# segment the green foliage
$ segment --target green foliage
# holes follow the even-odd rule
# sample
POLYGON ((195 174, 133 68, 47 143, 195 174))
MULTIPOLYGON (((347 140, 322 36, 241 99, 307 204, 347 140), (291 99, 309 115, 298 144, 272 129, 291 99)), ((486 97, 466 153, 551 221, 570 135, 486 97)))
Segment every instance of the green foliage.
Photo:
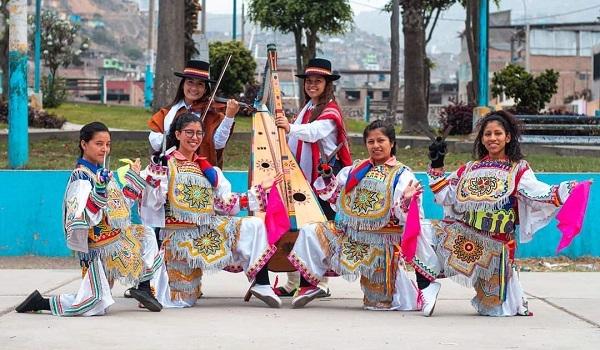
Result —
POLYGON ((97 26, 99 27, 94 28, 91 34, 91 37, 94 43, 101 45, 110 46, 114 45, 115 41, 114 37, 111 34, 107 29, 101 26, 97 26))
POLYGON ((211 65, 212 78, 216 80, 222 69, 228 56, 233 55, 218 90, 227 96, 232 96, 243 92, 246 84, 252 84, 254 81, 254 74, 257 65, 250 51, 244 47, 242 43, 238 41, 234 41, 222 42, 218 41, 209 43, 209 53, 211 65))
POLYGON ((199 53, 197 49, 194 41, 192 36, 194 32, 197 28, 198 18, 198 13, 202 8, 200 4, 199 0, 185 0, 185 54, 185 61, 189 60, 192 56, 199 53))
MULTIPOLYGON (((79 36, 79 25, 73 24, 67 20, 61 19, 56 12, 46 10, 41 13, 41 54, 45 64, 49 69, 52 75, 56 77, 56 72, 59 67, 67 67, 73 63, 82 53, 88 49, 89 38, 79 36)), ((29 17, 31 39, 30 41, 33 45, 33 34, 35 31, 35 24, 32 16, 29 17)))
POLYGON ((64 78, 56 77, 53 80, 51 75, 43 76, 41 80, 41 87, 43 95, 43 101, 44 107, 50 108, 54 108, 60 106, 66 99, 67 95, 64 78))
MULTIPOLYGON (((61 80, 57 77, 57 71, 60 66, 66 68, 72 64, 81 64, 80 56, 83 52, 87 51, 89 39, 78 35, 80 27, 67 20, 61 19, 56 12, 44 10, 41 15, 41 55, 45 65, 50 70, 50 76, 46 81, 46 85, 44 88, 44 103, 48 106, 57 106, 64 101, 64 86, 53 86, 56 83, 60 84, 61 80)), ((33 15, 29 17, 30 44, 34 43, 33 36, 35 32, 35 23, 33 15)))
POLYGON ((140 60, 144 57, 144 53, 140 50, 140 48, 132 44, 128 43, 125 43, 122 48, 122 52, 129 58, 134 61, 140 60))
POLYGON ((306 0, 302 1, 292 0, 250 0, 248 14, 251 21, 257 23, 263 28, 275 30, 285 33, 293 33, 298 39, 304 33, 307 39, 307 45, 298 46, 300 42, 296 40, 296 51, 300 53, 305 60, 314 57, 316 50, 316 45, 319 40, 318 33, 332 35, 341 34, 351 29, 353 21, 353 14, 348 0, 306 0))
POLYGON ((526 71, 523 67, 509 63, 507 67, 493 74, 492 83, 492 95, 497 96, 503 94, 515 100, 517 113, 532 114, 537 114, 550 101, 552 97, 557 91, 557 85, 559 73, 551 69, 545 71, 536 77, 526 71))

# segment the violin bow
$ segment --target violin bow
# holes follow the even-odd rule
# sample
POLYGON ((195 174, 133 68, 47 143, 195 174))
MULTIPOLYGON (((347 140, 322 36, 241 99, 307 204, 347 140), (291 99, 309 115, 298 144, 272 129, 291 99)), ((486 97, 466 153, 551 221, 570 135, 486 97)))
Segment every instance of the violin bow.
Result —
POLYGON ((225 72, 232 57, 231 53, 227 58, 219 77, 215 86, 215 87, 212 92, 210 99, 206 108, 201 118, 201 122, 202 124, 214 99, 219 86, 221 82, 225 72))

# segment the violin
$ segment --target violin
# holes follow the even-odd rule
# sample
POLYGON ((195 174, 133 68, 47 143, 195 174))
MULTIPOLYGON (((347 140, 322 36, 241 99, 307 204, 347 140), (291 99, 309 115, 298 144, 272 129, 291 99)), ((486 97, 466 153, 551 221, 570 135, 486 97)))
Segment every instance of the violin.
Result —
MULTIPOLYGON (((211 105, 210 106, 209 111, 213 111, 219 113, 225 113, 227 105, 228 98, 215 96, 211 105)), ((238 101, 239 107, 240 107, 240 111, 246 114, 250 114, 255 112, 256 110, 254 107, 246 103, 238 101)), ((208 101, 203 101, 204 106, 201 107, 203 110, 208 101)))

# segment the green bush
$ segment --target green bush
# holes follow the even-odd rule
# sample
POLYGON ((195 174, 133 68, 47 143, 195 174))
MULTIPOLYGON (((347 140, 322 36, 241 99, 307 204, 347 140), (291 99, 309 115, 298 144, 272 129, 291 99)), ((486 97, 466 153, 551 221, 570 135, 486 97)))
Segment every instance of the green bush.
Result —
POLYGON ((43 93, 43 103, 46 108, 55 108, 61 105, 66 99, 67 95, 65 83, 65 80, 59 77, 54 77, 54 84, 50 84, 51 76, 44 76, 41 81, 41 85, 43 93))

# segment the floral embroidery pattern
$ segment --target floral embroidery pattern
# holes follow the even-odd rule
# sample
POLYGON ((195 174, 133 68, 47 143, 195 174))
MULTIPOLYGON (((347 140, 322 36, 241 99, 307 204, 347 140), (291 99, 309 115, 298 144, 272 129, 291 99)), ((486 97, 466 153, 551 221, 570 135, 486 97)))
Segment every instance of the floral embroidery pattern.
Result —
POLYGON ((353 262, 358 262, 363 260, 367 257, 369 250, 369 245, 362 243, 354 241, 349 240, 344 242, 342 246, 342 252, 348 261, 353 262))
POLYGON ((458 235, 454 243, 453 248, 453 252, 460 260, 465 262, 472 263, 476 261, 482 257, 483 253, 483 247, 476 242, 469 240, 464 236, 458 235))
POLYGON ((198 237, 193 240, 194 247, 202 254, 209 256, 215 254, 219 251, 221 243, 221 238, 219 234, 214 230, 210 230, 198 237))
POLYGON ((475 195, 479 196, 483 196, 490 195, 495 191, 498 185, 498 179, 491 177, 476 177, 468 180, 470 181, 467 186, 468 190, 475 195))

